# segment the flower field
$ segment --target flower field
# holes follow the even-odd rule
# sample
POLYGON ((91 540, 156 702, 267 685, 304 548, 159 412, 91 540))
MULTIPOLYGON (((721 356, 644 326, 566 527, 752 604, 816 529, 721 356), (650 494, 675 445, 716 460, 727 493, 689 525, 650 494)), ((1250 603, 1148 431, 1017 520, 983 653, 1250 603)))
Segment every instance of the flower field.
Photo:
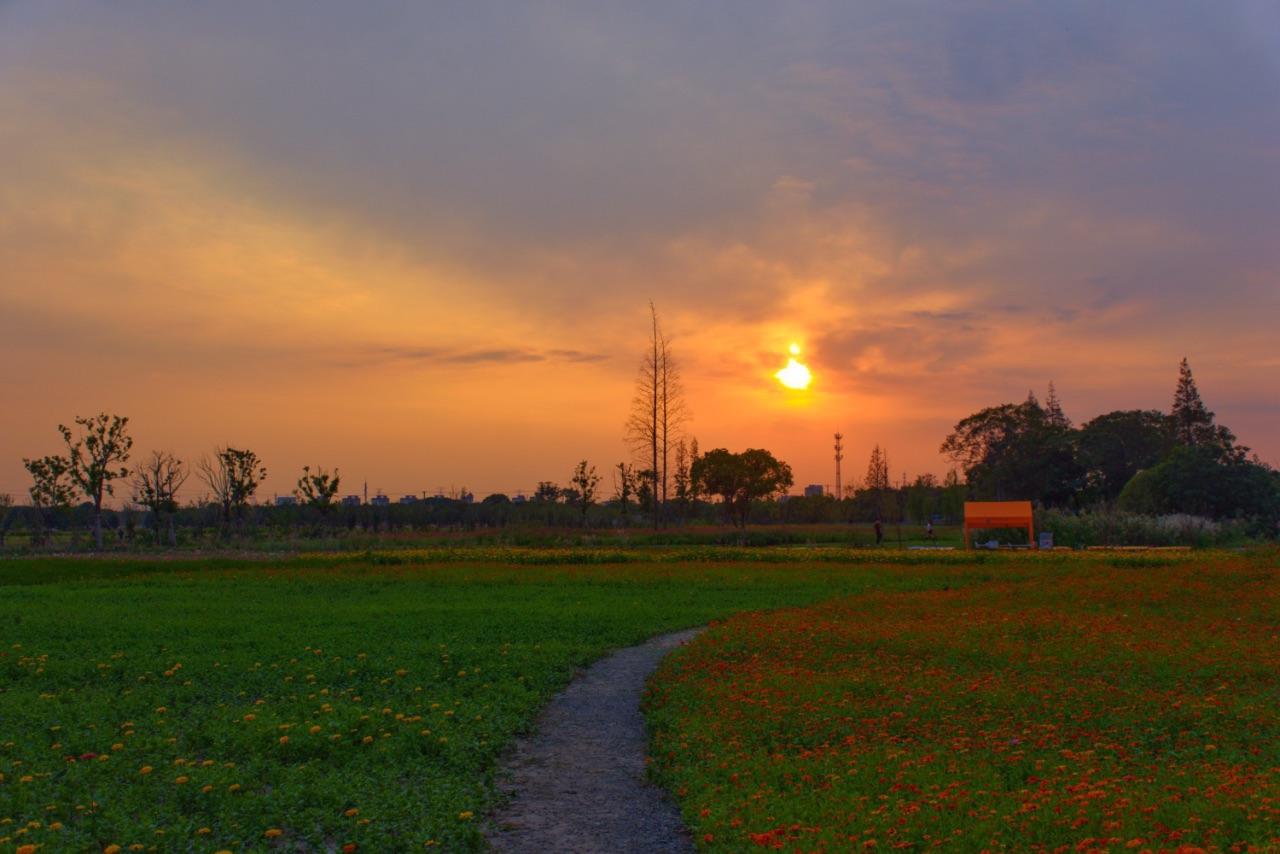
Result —
POLYGON ((963 563, 908 560, 891 567, 849 555, 732 550, 628 552, 488 549, 307 557, 267 562, 255 559, 117 561, 55 558, 0 561, 0 851, 329 851, 480 850, 484 845, 478 824, 493 802, 493 776, 499 752, 580 665, 649 636, 750 610, 799 605, 868 589, 917 589, 961 584, 968 573, 963 563))
POLYGON ((655 774, 680 797, 686 819, 706 851, 842 851, 891 849, 969 851, 1280 851, 1280 555, 1273 551, 1248 553, 1018 555, 977 565, 965 584, 908 591, 881 589, 801 608, 742 614, 718 624, 664 662, 647 695, 655 774))

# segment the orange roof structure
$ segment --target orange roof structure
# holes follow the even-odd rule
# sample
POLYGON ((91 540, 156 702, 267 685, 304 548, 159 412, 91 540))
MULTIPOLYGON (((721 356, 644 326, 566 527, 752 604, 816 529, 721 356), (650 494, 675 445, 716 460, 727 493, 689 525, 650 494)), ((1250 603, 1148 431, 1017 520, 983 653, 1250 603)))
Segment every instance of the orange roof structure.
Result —
POLYGON ((1025 527, 1028 531, 1028 546, 1034 546, 1034 529, 1032 505, 1030 501, 1013 501, 1009 502, 965 502, 965 545, 969 547, 970 531, 974 529, 1017 528, 1025 527))

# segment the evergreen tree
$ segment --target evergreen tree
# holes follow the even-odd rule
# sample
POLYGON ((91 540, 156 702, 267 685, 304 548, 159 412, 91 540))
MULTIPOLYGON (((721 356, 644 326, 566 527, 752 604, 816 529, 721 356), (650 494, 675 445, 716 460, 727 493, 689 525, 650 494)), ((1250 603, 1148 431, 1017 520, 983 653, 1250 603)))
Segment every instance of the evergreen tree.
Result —
POLYGON ((1205 447, 1220 453, 1225 457, 1243 459, 1248 449, 1235 447, 1235 435, 1226 427, 1214 424, 1214 413, 1208 410, 1200 396, 1185 356, 1180 364, 1178 381, 1170 417, 1174 444, 1187 447, 1205 447))
POLYGON ((1045 412, 1047 424, 1051 427, 1059 429, 1070 429, 1071 421, 1063 411, 1052 380, 1048 385, 1048 394, 1043 408, 1045 412))
POLYGON ((869 490, 883 490, 889 488, 889 477, 887 455, 877 444, 873 449, 869 460, 865 484, 865 488, 869 490))
POLYGON ((1184 356, 1180 364, 1178 380, 1171 413, 1171 426, 1177 443, 1184 446, 1191 447, 1201 444, 1206 432, 1213 427, 1214 414, 1206 408, 1200 396, 1187 360, 1184 356))

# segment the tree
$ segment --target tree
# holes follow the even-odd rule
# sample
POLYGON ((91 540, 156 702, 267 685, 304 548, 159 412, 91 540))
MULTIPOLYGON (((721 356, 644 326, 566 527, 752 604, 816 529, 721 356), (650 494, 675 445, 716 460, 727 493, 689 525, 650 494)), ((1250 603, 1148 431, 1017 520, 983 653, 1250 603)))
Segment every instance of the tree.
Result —
POLYGON ((568 502, 578 507, 582 515, 582 525, 586 526, 588 511, 595 502, 598 488, 601 478, 597 474, 594 466, 588 467, 588 462, 584 459, 576 467, 570 481, 572 498, 568 502))
POLYGON ((1048 392, 1044 406, 1046 421, 1051 427, 1067 429, 1071 428, 1071 421, 1065 414, 1058 399, 1053 382, 1051 380, 1048 385, 1048 392))
POLYGON ((1214 519, 1249 518, 1256 521, 1259 533, 1274 534, 1276 523, 1280 518, 1280 483, 1275 472, 1264 464, 1223 457, 1219 449, 1207 446, 1179 447, 1160 464, 1133 477, 1119 496, 1117 504, 1120 509, 1131 512, 1154 514, 1182 513, 1214 519))
POLYGON ((215 448, 213 457, 203 456, 197 466, 197 470, 221 506, 224 536, 230 534, 233 518, 239 520, 267 473, 254 452, 229 447, 215 448))
POLYGON ((974 498, 992 500, 1032 499, 1048 506, 1059 506, 1070 503, 1083 483, 1083 472, 1077 462, 1074 444, 1074 431, 1051 418, 1030 392, 1023 404, 1005 404, 985 409, 962 420, 944 441, 940 451, 962 467, 974 498))
POLYGON ((324 468, 319 468, 315 474, 310 473, 309 466, 304 466, 303 473, 297 483, 295 494, 300 502, 317 510, 321 518, 322 528, 329 513, 335 505, 333 500, 339 488, 340 478, 337 468, 331 476, 324 468))
POLYGON ((689 463, 690 469, 689 474, 688 497, 689 503, 691 507, 695 507, 702 494, 702 488, 701 484, 697 478, 693 476, 693 466, 700 457, 697 438, 693 437, 690 441, 689 448, 689 463))
POLYGON ((553 482, 543 481, 539 483, 532 500, 555 503, 560 500, 562 493, 558 485, 553 482))
MULTIPOLYGON (((692 483, 690 475, 690 468, 692 464, 689 444, 682 438, 675 444, 675 470, 673 480, 678 520, 683 521, 691 501, 691 493, 692 483)), ((696 439, 693 446, 696 447, 696 439)))
POLYGON ((874 447, 869 460, 865 484, 865 488, 871 490, 884 490, 890 487, 887 455, 877 443, 874 447))
POLYGON ((1173 433, 1175 444, 1186 447, 1204 446, 1217 449, 1220 453, 1244 460, 1248 448, 1236 449, 1235 444, 1235 435, 1225 427, 1214 424, 1214 413, 1208 410, 1201 399, 1186 358, 1180 362, 1179 377, 1170 416, 1170 422, 1173 433))
POLYGON ((635 492, 635 474, 633 466, 624 462, 619 462, 613 470, 614 498, 618 501, 621 511, 624 526, 629 523, 629 514, 630 498, 635 492))
POLYGON ((68 508, 78 495, 75 484, 70 479, 70 461, 65 457, 55 455, 34 459, 24 458, 23 463, 32 477, 33 483, 29 489, 34 517, 34 527, 33 540, 35 545, 42 545, 45 541, 45 511, 53 509, 68 508))
POLYGON ((128 418, 101 413, 89 418, 76 417, 75 422, 81 429, 74 442, 71 429, 61 424, 57 426, 69 450, 70 474, 71 481, 93 502, 93 528, 97 549, 101 550, 103 546, 101 522, 101 510, 104 494, 114 495, 112 480, 129 476, 129 470, 120 464, 128 461, 133 441, 127 434, 128 418))
POLYGON ((1077 441, 1080 462, 1084 469, 1090 493, 1098 499, 1109 501, 1118 497, 1125 486, 1138 472, 1154 467, 1167 457, 1172 447, 1170 417, 1157 410, 1127 410, 1103 414, 1081 426, 1077 441))
POLYGON ((135 469, 133 485, 135 491, 134 500, 152 513, 154 523, 155 541, 157 546, 161 545, 164 516, 168 515, 170 544, 176 547, 176 532, 174 528, 174 515, 178 508, 176 496, 190 474, 183 462, 169 451, 154 451, 135 469))
POLYGON ((752 449, 736 454, 723 449, 716 449, 706 453, 693 463, 691 477, 698 482, 707 493, 721 496, 727 513, 735 527, 745 529, 747 517, 753 501, 784 492, 794 484, 790 466, 773 457, 767 450, 752 449))
POLYGON ((638 373, 631 415, 625 425, 625 439, 640 463, 647 466, 654 506, 653 523, 656 530, 663 522, 663 509, 667 501, 669 455, 681 426, 687 421, 688 415, 677 363, 672 354, 670 344, 662 330, 654 305, 650 300, 651 322, 650 340, 638 373))
POLYGON ((5 544, 5 540, 9 525, 9 516, 13 503, 12 496, 7 493, 0 493, 0 548, 5 544))

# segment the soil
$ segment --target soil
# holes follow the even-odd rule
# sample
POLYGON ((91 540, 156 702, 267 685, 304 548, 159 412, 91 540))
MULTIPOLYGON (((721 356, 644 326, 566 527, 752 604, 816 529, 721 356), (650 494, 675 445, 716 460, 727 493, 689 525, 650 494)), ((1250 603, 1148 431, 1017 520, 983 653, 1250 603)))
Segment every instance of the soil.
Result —
POLYGON ((691 852, 696 849, 676 807, 663 790, 647 782, 645 756, 647 732, 639 704, 647 676, 669 651, 694 637, 701 629, 692 629, 654 638, 644 644, 620 651, 588 668, 543 710, 531 735, 518 741, 499 774, 499 791, 510 797, 505 806, 488 818, 486 836, 496 852, 552 851, 573 854, 602 851, 611 854, 652 854, 656 852, 691 852))

